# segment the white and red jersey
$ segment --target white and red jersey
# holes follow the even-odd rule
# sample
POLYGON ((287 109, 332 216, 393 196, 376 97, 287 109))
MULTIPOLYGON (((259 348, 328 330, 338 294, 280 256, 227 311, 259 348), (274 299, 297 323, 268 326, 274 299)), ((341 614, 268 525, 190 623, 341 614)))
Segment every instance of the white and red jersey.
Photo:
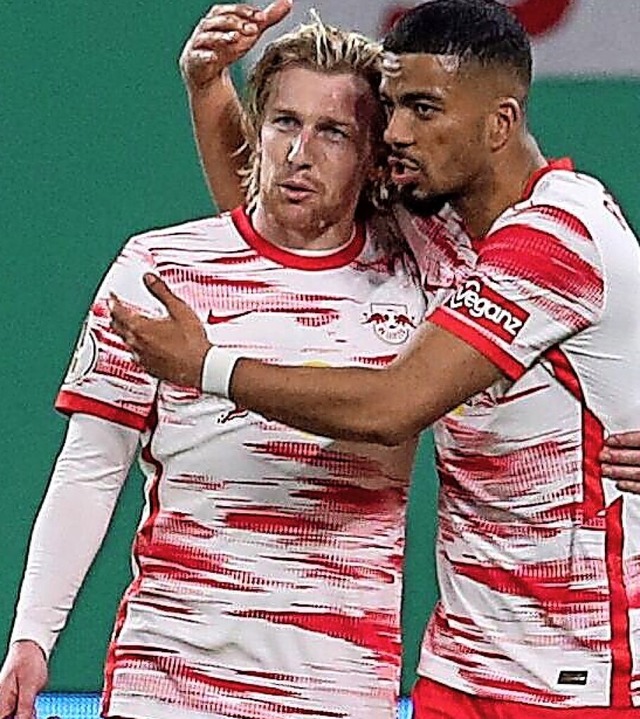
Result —
MULTIPOLYGON (((569 161, 558 161, 533 176, 525 198, 500 216, 484 239, 471 243, 462 236, 446 268, 438 267, 438 277, 454 287, 428 319, 465 340, 500 367, 506 377, 437 422, 436 435, 440 489, 437 558, 441 596, 423 641, 419 674, 475 695, 554 707, 602 706, 623 707, 640 706, 640 498, 618 492, 613 482, 602 477, 598 456, 605 434, 638 428, 640 411, 640 248, 614 201, 596 179, 574 172, 569 161)), ((446 213, 430 221, 426 253, 438 242, 432 226, 449 222, 446 213)))
POLYGON ((247 412, 227 400, 152 379, 138 365, 109 326, 108 298, 111 291, 133 306, 157 316, 161 309, 141 283, 144 272, 155 272, 200 315, 212 342, 256 358, 287 364, 382 367, 404 348, 425 313, 422 292, 401 262, 390 262, 360 228, 346 246, 332 253, 299 255, 277 247, 256 235, 242 209, 231 213, 131 238, 108 273, 93 304, 57 406, 64 411, 89 413, 142 430, 141 466, 146 477, 146 508, 134 545, 135 578, 123 599, 107 661, 104 706, 105 716, 262 718, 321 717, 363 719, 391 719, 395 714, 400 671, 400 596, 406 496, 413 455, 412 447, 393 448, 341 443, 303 433, 247 412))

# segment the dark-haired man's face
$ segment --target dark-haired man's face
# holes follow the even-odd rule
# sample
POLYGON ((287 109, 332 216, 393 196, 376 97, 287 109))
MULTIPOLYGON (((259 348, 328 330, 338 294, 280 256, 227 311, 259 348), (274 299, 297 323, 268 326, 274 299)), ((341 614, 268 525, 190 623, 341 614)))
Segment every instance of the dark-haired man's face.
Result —
POLYGON ((397 187, 400 196, 411 209, 424 212, 432 211, 448 201, 454 201, 490 175, 490 151, 485 137, 491 87, 483 87, 479 82, 477 73, 471 72, 454 57, 424 54, 404 54, 387 58, 381 86, 381 96, 387 111, 388 122, 385 138, 391 149, 390 161, 392 181, 397 187))

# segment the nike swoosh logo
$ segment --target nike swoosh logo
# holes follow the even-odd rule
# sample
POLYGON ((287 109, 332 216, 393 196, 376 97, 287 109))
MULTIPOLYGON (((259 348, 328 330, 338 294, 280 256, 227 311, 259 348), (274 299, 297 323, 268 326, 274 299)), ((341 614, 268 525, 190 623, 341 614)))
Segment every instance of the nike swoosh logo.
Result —
POLYGON ((207 317, 207 324, 211 325, 215 325, 233 321, 234 320, 244 316, 252 313, 255 310, 251 310, 243 312, 229 315, 216 315, 210 310, 207 317))

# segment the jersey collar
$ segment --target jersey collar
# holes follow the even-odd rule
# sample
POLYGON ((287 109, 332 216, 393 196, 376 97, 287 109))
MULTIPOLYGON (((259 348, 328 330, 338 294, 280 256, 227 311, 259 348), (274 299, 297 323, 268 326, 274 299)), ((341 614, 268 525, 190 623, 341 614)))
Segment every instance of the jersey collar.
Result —
POLYGON ((565 158, 561 158, 549 160, 547 164, 533 173, 528 180, 524 190, 522 200, 526 200, 529 199, 535 188, 535 186, 542 177, 548 173, 555 170, 573 170, 574 166, 572 160, 566 157, 565 158))
POLYGON ((274 244, 262 237, 254 228, 244 206, 235 209, 230 213, 231 219, 237 230, 246 243, 251 247, 261 256, 285 267, 301 270, 313 271, 337 269, 348 265, 356 259, 362 251, 365 241, 365 231, 362 223, 357 223, 351 240, 333 253, 316 256, 301 255, 274 244))

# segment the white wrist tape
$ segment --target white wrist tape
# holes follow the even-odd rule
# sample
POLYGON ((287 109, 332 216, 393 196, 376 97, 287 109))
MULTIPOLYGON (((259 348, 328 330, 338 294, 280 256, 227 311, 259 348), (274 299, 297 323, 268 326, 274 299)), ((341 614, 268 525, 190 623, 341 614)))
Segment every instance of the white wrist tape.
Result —
POLYGON ((231 377, 237 361, 244 355, 211 346, 205 357, 202 369, 201 385, 203 392, 229 398, 231 377))

